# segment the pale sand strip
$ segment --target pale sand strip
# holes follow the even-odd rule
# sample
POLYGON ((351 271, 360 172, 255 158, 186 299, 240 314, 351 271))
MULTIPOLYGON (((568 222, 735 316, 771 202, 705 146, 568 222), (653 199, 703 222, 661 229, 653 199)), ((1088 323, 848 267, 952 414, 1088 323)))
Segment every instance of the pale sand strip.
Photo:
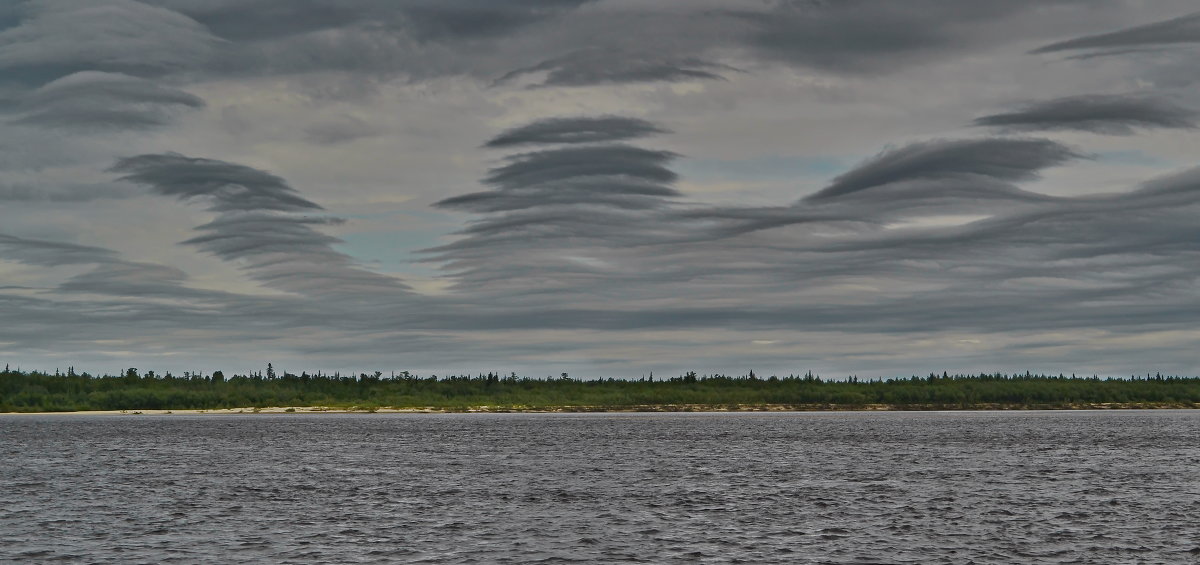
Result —
POLYGON ((0 416, 43 415, 185 415, 346 414, 482 413, 505 413, 514 412, 537 413, 636 412, 828 412, 851 411, 865 412, 882 411, 949 411, 953 412, 972 411, 1074 410, 1169 409, 1200 409, 1200 405, 1188 403, 1077 403, 1068 405, 1026 405, 980 404, 965 406, 941 405, 900 405, 878 404, 855 405, 815 404, 728 404, 706 405, 697 404, 608 406, 559 406, 541 407, 511 406, 474 406, 466 409, 420 408, 376 408, 307 406, 215 409, 137 410, 81 411, 67 412, 0 412, 0 416))
POLYGON ((246 408, 214 409, 205 410, 197 409, 156 410, 147 409, 137 410, 105 410, 61 412, 0 412, 0 415, 140 415, 236 415, 243 414, 247 415, 264 414, 302 414, 325 413, 339 414, 358 413, 422 413, 443 412, 443 410, 414 408, 408 409, 383 408, 371 409, 334 408, 324 407, 272 407, 256 408, 248 407, 246 408))

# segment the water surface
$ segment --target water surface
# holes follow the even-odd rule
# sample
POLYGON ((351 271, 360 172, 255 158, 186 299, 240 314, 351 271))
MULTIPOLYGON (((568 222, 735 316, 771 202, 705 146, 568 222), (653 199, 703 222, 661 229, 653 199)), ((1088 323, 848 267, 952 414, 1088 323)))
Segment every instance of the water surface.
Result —
POLYGON ((0 562, 175 563, 978 563, 1185 563, 1200 561, 1200 411, 1066 412, 609 414, 444 414, 161 416, 0 416, 0 562))

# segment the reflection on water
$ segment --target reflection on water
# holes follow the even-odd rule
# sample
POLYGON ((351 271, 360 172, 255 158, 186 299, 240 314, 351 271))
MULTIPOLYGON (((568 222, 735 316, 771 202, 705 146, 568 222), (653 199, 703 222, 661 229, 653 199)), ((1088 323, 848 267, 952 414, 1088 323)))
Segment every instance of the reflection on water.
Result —
POLYGON ((1200 558, 1200 411, 1114 412, 343 415, 201 416, 0 416, 0 562, 307 563, 699 563, 1187 563, 1200 558))

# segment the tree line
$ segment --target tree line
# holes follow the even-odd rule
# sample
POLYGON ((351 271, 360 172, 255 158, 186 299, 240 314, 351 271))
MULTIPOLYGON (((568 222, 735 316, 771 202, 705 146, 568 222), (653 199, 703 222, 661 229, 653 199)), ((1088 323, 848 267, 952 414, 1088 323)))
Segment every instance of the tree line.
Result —
POLYGON ((284 406, 322 406, 334 408, 425 408, 447 410, 496 409, 752 409, 770 406, 804 409, 847 409, 883 406, 907 409, 1036 408, 1074 408, 1105 405, 1136 406, 1200 407, 1200 377, 1152 375, 1107 378, 1025 373, 962 375, 932 373, 924 377, 824 379, 814 374, 760 377, 753 372, 738 376, 689 373, 665 379, 653 377, 577 379, 563 372, 557 377, 534 378, 492 372, 473 375, 421 376, 405 371, 385 375, 382 371, 352 375, 301 372, 276 374, 272 364, 264 371, 227 376, 222 371, 163 374, 131 368, 118 375, 92 375, 88 373, 24 371, 7 368, 0 374, 0 412, 169 409, 209 409, 284 406))

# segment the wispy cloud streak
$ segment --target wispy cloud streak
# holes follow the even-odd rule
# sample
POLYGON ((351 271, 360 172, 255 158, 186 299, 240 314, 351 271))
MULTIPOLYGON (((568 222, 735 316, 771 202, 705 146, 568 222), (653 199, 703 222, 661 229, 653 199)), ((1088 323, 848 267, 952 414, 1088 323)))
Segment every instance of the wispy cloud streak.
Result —
POLYGON ((987 126, 1019 131, 1058 130, 1074 130, 1113 135, 1132 135, 1137 128, 1195 129, 1197 112, 1161 98, 1150 96, 1125 94, 1121 95, 1085 95, 1066 97, 1030 103, 1012 112, 987 115, 975 119, 973 124, 977 126, 987 126))

